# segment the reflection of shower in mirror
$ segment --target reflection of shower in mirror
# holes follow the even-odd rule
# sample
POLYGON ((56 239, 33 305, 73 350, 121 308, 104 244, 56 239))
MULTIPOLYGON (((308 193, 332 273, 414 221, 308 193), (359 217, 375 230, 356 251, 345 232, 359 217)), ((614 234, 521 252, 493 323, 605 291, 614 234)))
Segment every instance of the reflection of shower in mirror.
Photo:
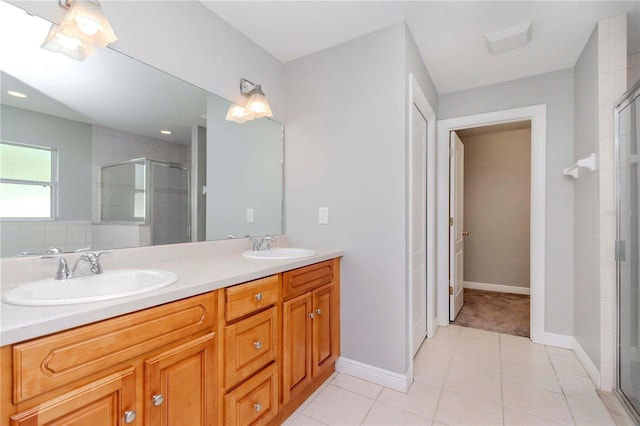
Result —
POLYGON ((183 164, 141 158, 101 167, 100 194, 100 222, 92 244, 98 249, 107 249, 127 245, 138 246, 183 243, 190 241, 189 167, 183 164))

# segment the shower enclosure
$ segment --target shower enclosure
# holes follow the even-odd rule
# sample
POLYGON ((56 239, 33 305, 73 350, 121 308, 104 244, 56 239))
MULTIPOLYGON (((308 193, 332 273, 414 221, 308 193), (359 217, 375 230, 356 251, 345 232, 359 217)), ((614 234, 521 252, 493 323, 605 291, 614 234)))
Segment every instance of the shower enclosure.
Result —
POLYGON ((150 227, 150 244, 155 245, 190 242, 190 218, 189 167, 185 165, 142 158, 139 158, 101 168, 101 204, 100 209, 102 222, 138 225, 146 225, 150 227))
POLYGON ((639 308, 640 256, 640 172, 639 168, 640 156, 640 139, 638 126, 640 122, 640 80, 621 100, 615 108, 616 146, 616 182, 617 216, 616 256, 617 270, 617 393, 635 419, 640 422, 640 312, 639 308))

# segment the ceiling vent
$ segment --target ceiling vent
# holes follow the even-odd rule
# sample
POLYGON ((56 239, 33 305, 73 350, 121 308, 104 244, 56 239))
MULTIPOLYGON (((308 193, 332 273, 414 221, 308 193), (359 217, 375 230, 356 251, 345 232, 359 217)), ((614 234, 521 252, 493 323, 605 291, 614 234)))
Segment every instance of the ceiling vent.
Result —
POLYGON ((489 51, 493 54, 496 54, 515 49, 524 46, 531 40, 532 26, 532 20, 527 21, 503 30, 485 34, 489 51))

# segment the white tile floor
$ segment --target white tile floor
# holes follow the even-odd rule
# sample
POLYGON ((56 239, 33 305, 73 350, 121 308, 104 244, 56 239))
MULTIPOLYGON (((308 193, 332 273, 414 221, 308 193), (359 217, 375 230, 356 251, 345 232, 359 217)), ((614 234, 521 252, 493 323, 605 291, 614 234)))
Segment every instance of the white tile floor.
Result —
POLYGON ((435 337, 424 342, 415 359, 414 375, 415 379, 407 395, 348 375, 336 373, 285 421, 285 425, 536 425, 611 425, 615 424, 596 392, 594 385, 572 351, 535 344, 524 338, 452 325, 439 329, 435 337))

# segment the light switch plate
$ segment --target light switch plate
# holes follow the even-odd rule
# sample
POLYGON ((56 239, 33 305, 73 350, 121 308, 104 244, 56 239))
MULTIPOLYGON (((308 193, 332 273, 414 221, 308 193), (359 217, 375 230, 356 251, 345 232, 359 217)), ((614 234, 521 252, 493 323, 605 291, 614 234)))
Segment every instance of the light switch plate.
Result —
POLYGON ((253 223, 254 221, 254 209, 252 208, 248 208, 246 211, 246 219, 248 223, 253 223))
POLYGON ((329 224, 329 211, 328 207, 320 207, 319 209, 318 220, 319 224, 329 224))

